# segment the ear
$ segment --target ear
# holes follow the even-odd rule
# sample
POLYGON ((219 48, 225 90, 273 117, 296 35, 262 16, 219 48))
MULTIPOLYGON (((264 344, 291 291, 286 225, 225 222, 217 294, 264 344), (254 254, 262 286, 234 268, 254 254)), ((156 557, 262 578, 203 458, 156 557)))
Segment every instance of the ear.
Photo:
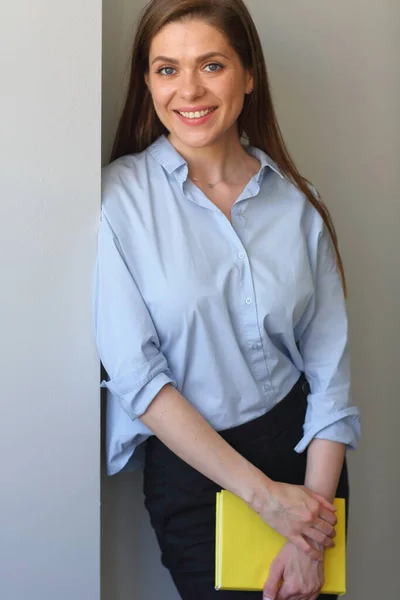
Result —
POLYGON ((144 76, 145 81, 146 85, 149 89, 151 92, 150 85, 150 81, 149 74, 147 71, 144 76))

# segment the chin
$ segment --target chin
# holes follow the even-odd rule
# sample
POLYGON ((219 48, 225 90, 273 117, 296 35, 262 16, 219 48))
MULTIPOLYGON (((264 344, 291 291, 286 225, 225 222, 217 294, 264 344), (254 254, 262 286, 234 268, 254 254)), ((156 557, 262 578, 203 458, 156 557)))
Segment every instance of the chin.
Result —
POLYGON ((198 132, 188 133, 184 133, 173 131, 171 131, 171 135, 173 139, 179 140, 180 143, 188 147, 195 148, 203 148, 214 144, 227 132, 214 133, 198 132))

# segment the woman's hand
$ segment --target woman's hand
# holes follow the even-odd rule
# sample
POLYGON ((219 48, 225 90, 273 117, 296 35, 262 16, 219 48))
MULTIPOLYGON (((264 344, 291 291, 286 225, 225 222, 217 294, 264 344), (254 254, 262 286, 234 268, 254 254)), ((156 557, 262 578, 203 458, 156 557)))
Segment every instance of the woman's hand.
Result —
POLYGON ((196 410, 172 385, 168 384, 162 388, 140 419, 159 439, 184 461, 221 487, 230 491, 242 499, 258 513, 263 520, 314 559, 321 558, 321 552, 312 548, 304 536, 316 541, 327 547, 334 545, 331 538, 334 534, 333 526, 336 524, 335 507, 323 497, 302 486, 274 482, 242 456, 219 435, 196 410))
POLYGON ((324 567, 322 562, 312 560, 291 543, 289 541, 277 556, 271 566, 268 578, 264 588, 263 595, 263 600, 316 600, 320 592, 324 582, 324 567))
POLYGON ((338 523, 334 513, 337 508, 321 495, 311 491, 303 486, 294 485, 276 482, 271 482, 269 489, 269 498, 259 506, 253 507, 263 519, 267 523, 285 537, 313 560, 322 560, 323 556, 322 548, 334 546, 333 538, 335 534, 334 526, 338 523), (316 542, 320 545, 321 549, 314 548, 310 542, 316 542), (308 542, 305 537, 309 538, 308 542))

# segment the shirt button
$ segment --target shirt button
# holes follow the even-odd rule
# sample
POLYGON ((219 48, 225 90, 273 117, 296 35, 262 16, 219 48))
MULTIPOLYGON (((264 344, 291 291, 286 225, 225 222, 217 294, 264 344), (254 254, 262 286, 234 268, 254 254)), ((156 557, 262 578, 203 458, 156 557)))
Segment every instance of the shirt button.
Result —
POLYGON ((261 347, 261 345, 259 344, 253 344, 252 349, 255 350, 259 350, 261 347))
POLYGON ((263 385, 263 387, 264 391, 268 391, 272 388, 271 387, 269 383, 267 383, 263 385))
POLYGON ((240 259, 244 259, 245 257, 245 253, 242 252, 238 254, 238 256, 240 259))
POLYGON ((252 299, 250 298, 246 298, 245 302, 247 303, 245 304, 249 304, 248 305, 252 303, 252 299))

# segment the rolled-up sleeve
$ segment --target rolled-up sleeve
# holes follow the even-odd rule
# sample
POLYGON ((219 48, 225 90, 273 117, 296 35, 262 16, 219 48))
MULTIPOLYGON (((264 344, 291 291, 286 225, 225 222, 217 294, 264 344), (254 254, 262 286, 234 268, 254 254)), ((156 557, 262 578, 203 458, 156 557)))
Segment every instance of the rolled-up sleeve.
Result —
POLYGON ((176 385, 169 368, 165 357, 160 350, 159 338, 148 310, 128 267, 118 240, 104 214, 102 213, 98 237, 98 251, 94 299, 95 333, 100 358, 109 378, 100 384, 117 398, 124 410, 133 421, 143 414, 159 391, 167 384, 176 385))
POLYGON ((313 268, 315 281, 315 296, 308 322, 299 341, 299 349, 303 359, 304 371, 310 387, 310 392, 307 398, 307 407, 303 437, 295 448, 298 453, 304 451, 313 438, 325 439, 346 444, 348 448, 353 449, 357 447, 360 436, 360 421, 358 408, 352 405, 350 394, 350 366, 349 361, 347 316, 343 289, 330 236, 326 228, 322 227, 316 237, 314 248, 313 268))

